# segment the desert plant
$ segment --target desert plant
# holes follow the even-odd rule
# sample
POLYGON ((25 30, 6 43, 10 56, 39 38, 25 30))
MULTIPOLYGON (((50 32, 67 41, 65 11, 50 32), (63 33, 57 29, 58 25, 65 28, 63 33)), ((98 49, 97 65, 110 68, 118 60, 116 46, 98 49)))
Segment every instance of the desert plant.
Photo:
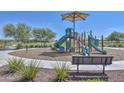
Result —
POLYGON ((34 61, 32 61, 30 65, 29 63, 29 66, 23 65, 19 71, 18 72, 22 75, 23 79, 24 80, 28 80, 33 81, 39 71, 38 66, 39 66, 38 62, 34 61))
POLYGON ((69 71, 69 68, 67 64, 65 63, 57 63, 56 67, 55 65, 56 78, 57 80, 61 82, 61 81, 65 81, 68 80, 69 76, 68 69, 69 71))
POLYGON ((8 61, 8 66, 11 72, 15 72, 19 70, 23 65, 24 67, 24 62, 23 64, 24 60, 20 59, 12 58, 13 59, 8 59, 7 63, 8 61))

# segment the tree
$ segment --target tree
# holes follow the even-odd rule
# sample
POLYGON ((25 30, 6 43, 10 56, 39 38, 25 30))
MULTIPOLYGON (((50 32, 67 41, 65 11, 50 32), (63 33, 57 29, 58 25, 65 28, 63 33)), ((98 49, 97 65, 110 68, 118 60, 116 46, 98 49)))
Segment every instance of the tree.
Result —
POLYGON ((30 39, 31 33, 30 35, 31 29, 31 27, 26 25, 27 24, 19 23, 15 25, 11 24, 9 24, 5 25, 3 29, 4 29, 5 38, 6 37, 11 37, 15 39, 17 41, 26 43, 24 42, 26 42, 30 39))
POLYGON ((27 43, 29 40, 31 36, 31 27, 26 25, 26 24, 19 23, 18 25, 17 23, 17 31, 18 35, 17 35, 19 39, 19 41, 24 42, 22 43, 27 43))
POLYGON ((17 40, 16 31, 16 27, 12 24, 9 24, 5 25, 3 29, 4 31, 5 37, 11 37, 15 39, 16 40, 17 40))
POLYGON ((54 39, 56 35, 54 32, 51 32, 53 31, 47 28, 34 28, 32 32, 34 39, 45 43, 44 44, 45 46, 46 42, 50 42, 49 41, 54 39))
POLYGON ((123 38, 124 40, 124 33, 114 31, 114 32, 111 33, 107 38, 107 40, 112 41, 121 41, 119 40, 123 38))
POLYGON ((46 41, 51 41, 56 37, 56 33, 52 32, 50 29, 46 28, 45 31, 46 29, 46 35, 47 33, 46 37, 46 41))
MULTIPOLYGON (((15 25, 11 24, 9 24, 5 25, 3 29, 5 36, 6 37, 11 37, 15 39, 18 43, 18 44, 21 43, 27 43, 29 40, 31 36, 31 27, 23 23, 19 23, 15 25)), ((27 45, 26 44, 26 46, 27 46, 27 45)))
POLYGON ((43 39, 44 39, 46 34, 44 29, 38 28, 34 28, 32 32, 32 34, 35 40, 39 41, 43 41, 43 39))

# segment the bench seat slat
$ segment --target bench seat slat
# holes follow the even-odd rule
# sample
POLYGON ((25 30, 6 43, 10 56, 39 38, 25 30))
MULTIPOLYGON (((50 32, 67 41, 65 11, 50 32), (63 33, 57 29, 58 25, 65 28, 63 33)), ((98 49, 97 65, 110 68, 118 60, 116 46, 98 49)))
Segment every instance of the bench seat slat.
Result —
POLYGON ((75 65, 73 64, 87 65, 104 65, 102 64, 107 65, 112 64, 112 58, 114 57, 110 56, 87 56, 89 57, 85 56, 72 56, 72 64, 75 65))

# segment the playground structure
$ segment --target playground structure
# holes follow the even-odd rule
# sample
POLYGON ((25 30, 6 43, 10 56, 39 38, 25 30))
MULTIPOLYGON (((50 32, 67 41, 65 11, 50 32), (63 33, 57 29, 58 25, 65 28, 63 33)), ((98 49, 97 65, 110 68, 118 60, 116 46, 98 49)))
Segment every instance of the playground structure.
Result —
POLYGON ((89 14, 86 14, 78 12, 71 12, 73 13, 69 13, 62 15, 62 20, 67 20, 71 22, 73 22, 73 28, 67 28, 65 31, 65 35, 60 38, 54 45, 54 46, 57 50, 57 51, 61 53, 70 52, 76 53, 77 51, 85 56, 89 56, 92 51, 93 48, 97 51, 103 54, 106 54, 106 52, 103 48, 104 44, 103 43, 103 36, 101 36, 101 40, 97 39, 96 36, 94 37, 91 30, 88 35, 87 33, 86 35, 86 32, 82 33, 81 34, 75 31, 75 21, 81 20, 85 20, 89 14), (99 46, 101 42, 101 49, 99 46), (98 42, 101 41, 100 43, 98 42))
POLYGON ((70 52, 74 52, 73 49, 74 49, 74 45, 73 45, 72 41, 75 41, 75 52, 79 52, 77 53, 82 54, 85 56, 89 56, 93 49, 94 49, 98 52, 103 53, 101 54, 106 54, 106 50, 105 52, 103 45, 104 47, 103 36, 101 36, 101 40, 97 39, 96 36, 94 37, 91 30, 89 33, 91 34, 86 34, 86 32, 79 34, 81 33, 74 32, 72 28, 67 28, 65 32, 67 33, 59 39, 54 45, 54 46, 57 50, 57 51, 61 53, 70 52), (99 46, 101 42, 101 46, 99 48, 99 46), (72 40, 73 39, 75 40, 72 40))
POLYGON ((64 53, 65 51, 68 52, 66 51, 71 52, 72 50, 71 51, 72 47, 72 42, 71 44, 72 40, 73 38, 74 40, 74 33, 72 29, 71 28, 67 28, 66 30, 66 34, 59 39, 54 45, 54 46, 60 53, 64 53), (65 47, 61 45, 64 43, 67 43, 65 44, 66 46, 65 47))

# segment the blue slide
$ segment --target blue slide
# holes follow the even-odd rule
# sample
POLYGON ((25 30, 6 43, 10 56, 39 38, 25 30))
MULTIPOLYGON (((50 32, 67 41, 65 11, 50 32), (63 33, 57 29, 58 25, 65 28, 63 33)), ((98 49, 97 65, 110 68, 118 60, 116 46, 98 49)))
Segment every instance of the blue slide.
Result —
POLYGON ((70 35, 65 35, 61 37, 54 45, 55 48, 59 49, 59 52, 62 53, 65 51, 64 47, 62 46, 61 45, 66 41, 69 36, 70 35))
POLYGON ((94 37, 93 39, 93 37, 89 35, 90 41, 91 48, 92 46, 95 50, 104 54, 106 54, 106 51, 101 49, 101 48, 98 47, 98 45, 96 45, 95 41, 96 42, 94 37))

